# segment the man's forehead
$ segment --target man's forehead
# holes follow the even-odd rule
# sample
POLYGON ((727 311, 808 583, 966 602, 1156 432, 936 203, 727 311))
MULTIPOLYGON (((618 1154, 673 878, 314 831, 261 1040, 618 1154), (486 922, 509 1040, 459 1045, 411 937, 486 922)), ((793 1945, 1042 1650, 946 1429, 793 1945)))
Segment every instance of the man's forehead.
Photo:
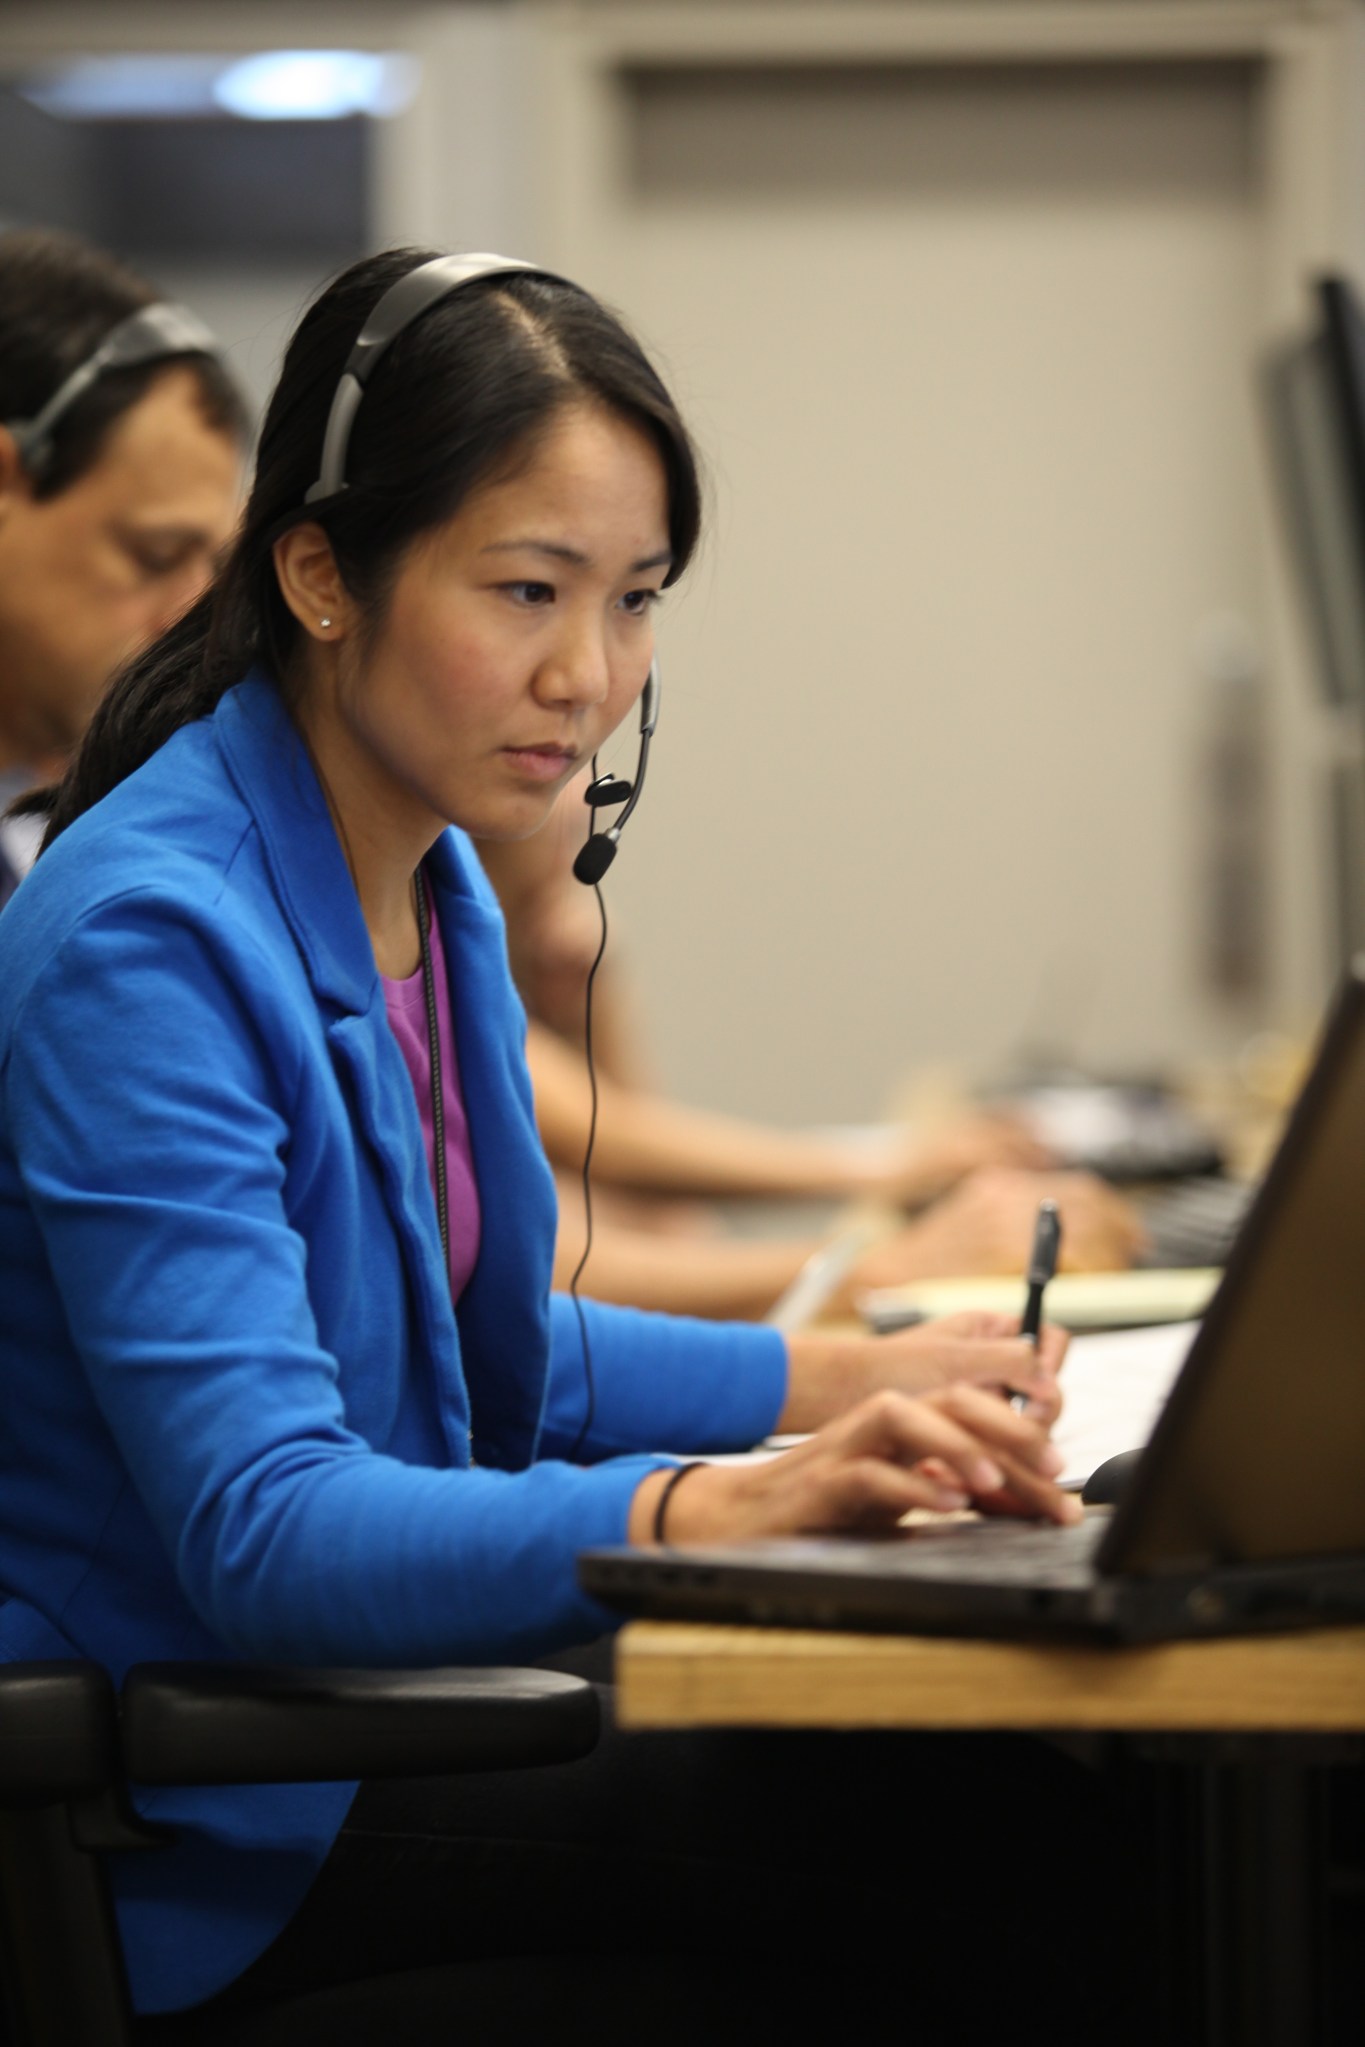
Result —
POLYGON ((242 456, 234 438, 206 419, 192 371, 174 368, 156 381, 150 391, 114 423, 94 465, 70 487, 75 493, 84 483, 107 511, 123 506, 127 516, 142 521, 166 516, 184 520, 187 506, 195 507, 194 517, 217 530, 231 516, 240 483, 242 456))

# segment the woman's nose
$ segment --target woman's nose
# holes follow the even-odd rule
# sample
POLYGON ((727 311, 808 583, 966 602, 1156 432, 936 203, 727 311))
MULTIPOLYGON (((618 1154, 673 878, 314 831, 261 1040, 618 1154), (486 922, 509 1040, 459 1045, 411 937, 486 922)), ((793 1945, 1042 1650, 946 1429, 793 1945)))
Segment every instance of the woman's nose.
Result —
POLYGON ((586 708, 603 702, 609 693, 611 674, 602 632, 588 628, 564 633, 540 665, 537 678, 538 691, 546 702, 567 702, 586 708))

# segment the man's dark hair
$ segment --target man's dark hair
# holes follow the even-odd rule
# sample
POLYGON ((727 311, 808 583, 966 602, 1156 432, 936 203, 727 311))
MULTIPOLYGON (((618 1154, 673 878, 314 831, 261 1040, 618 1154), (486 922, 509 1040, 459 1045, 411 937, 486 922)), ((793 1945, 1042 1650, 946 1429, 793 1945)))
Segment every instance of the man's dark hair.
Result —
MULTIPOLYGON (((164 296, 136 274, 77 237, 46 230, 18 230, 0 234, 0 423, 34 418, 63 382, 125 319, 164 296)), ((195 377, 201 409, 208 426, 240 442, 247 438, 248 416, 241 394, 220 361, 202 354, 186 353, 101 373, 54 425, 51 455, 32 482, 35 497, 49 498, 68 488, 96 463, 112 427, 170 367, 184 365, 195 377)))

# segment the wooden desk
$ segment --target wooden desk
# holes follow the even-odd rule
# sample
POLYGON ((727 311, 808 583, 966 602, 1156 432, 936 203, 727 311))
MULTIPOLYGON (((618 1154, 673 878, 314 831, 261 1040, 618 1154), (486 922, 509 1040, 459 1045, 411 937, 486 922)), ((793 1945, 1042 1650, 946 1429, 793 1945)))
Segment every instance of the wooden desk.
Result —
POLYGON ((617 1638, 617 1716, 625 1728, 866 1728, 1108 1731, 1138 1760, 1164 1813, 1166 1935, 1157 1965, 1165 1977, 1167 2012, 1158 2047, 1338 2047, 1325 2019, 1327 1763, 1356 1752, 1353 1738, 1365 1731, 1365 1627, 1123 1649, 636 1621, 617 1638))
POLYGON ((934 1637, 883 1636, 637 1621, 624 1628, 617 1641, 617 1718, 625 1727, 748 1727, 972 1729, 1065 1729, 1218 1733, 1359 1733, 1365 1730, 1365 1627, 1119 1649, 934 1637))

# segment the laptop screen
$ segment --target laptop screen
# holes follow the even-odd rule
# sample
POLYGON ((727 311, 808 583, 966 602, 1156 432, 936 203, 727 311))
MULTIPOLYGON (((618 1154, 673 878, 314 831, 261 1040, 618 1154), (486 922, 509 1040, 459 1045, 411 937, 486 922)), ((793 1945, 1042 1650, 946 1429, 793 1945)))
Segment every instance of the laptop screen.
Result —
POLYGON ((1365 963, 1357 960, 1327 1027, 1319 1056, 1170 1400, 1109 1528, 1097 1559, 1100 1570, 1144 1573, 1365 1552, 1365 981, 1365 963))

